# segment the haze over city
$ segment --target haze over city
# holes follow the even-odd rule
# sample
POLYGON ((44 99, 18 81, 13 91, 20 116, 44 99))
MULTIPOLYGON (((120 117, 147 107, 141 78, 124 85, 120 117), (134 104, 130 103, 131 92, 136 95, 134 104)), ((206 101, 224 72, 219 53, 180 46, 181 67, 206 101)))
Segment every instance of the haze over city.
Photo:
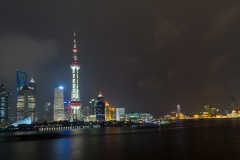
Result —
POLYGON ((182 112, 191 114, 200 112, 205 104, 225 109, 229 97, 234 95, 238 103, 240 96, 240 77, 238 73, 240 54, 239 42, 240 32, 240 3, 235 0, 213 0, 209 1, 197 0, 193 1, 187 0, 178 1, 174 0, 162 1, 141 0, 121 1, 58 1, 51 0, 47 2, 19 1, 1 1, 0 10, 0 78, 3 84, 15 95, 16 70, 25 70, 28 74, 29 81, 32 75, 37 85, 37 112, 42 113, 44 102, 53 101, 53 91, 56 86, 63 85, 65 93, 65 100, 70 99, 71 85, 71 71, 69 64, 72 59, 73 37, 73 30, 76 29, 77 39, 78 57, 81 67, 79 71, 79 88, 83 107, 88 105, 89 101, 97 96, 101 90, 104 97, 113 107, 125 107, 128 111, 149 112, 157 116, 166 114, 176 109, 178 102, 181 106, 182 112))

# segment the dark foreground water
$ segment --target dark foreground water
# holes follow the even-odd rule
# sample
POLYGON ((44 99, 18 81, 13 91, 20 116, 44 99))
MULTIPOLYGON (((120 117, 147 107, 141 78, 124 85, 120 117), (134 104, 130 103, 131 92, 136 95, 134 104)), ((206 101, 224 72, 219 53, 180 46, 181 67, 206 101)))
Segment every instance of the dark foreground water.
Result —
POLYGON ((212 120, 194 120, 180 121, 170 126, 164 126, 163 128, 141 129, 134 127, 113 127, 93 129, 84 129, 76 131, 66 132, 72 136, 43 139, 20 140, 8 139, 4 139, 2 134, 1 136, 0 147, 0 160, 5 160, 9 159, 18 160, 34 160, 38 159, 49 160, 63 160, 68 159, 89 160, 96 159, 101 160, 105 159, 107 160, 146 159, 214 159, 240 159, 240 119, 229 119, 219 120, 216 119, 212 120))

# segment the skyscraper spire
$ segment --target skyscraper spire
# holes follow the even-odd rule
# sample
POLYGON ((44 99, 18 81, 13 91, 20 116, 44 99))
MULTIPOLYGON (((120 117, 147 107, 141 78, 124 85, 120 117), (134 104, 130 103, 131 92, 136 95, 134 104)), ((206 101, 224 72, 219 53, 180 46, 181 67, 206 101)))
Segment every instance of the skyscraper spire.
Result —
POLYGON ((76 56, 77 51, 76 40, 76 33, 74 28, 74 41, 73 52, 74 54, 73 59, 76 60, 77 60, 77 54, 76 56))
POLYGON ((102 97, 101 91, 98 96, 98 97, 102 97))
POLYGON ((30 82, 35 83, 35 82, 32 75, 30 82))

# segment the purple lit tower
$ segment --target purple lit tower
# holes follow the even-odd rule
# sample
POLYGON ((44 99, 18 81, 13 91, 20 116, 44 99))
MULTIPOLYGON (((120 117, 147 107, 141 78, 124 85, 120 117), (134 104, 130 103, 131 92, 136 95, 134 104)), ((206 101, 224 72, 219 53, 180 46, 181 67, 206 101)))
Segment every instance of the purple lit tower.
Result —
POLYGON ((78 71, 80 68, 80 64, 78 60, 77 59, 77 55, 76 38, 76 34, 74 30, 74 40, 73 55, 73 59, 70 64, 70 68, 72 69, 72 83, 71 100, 70 104, 71 110, 71 119, 72 121, 76 121, 80 120, 81 112, 80 113, 81 107, 81 103, 79 90, 78 85, 78 71))

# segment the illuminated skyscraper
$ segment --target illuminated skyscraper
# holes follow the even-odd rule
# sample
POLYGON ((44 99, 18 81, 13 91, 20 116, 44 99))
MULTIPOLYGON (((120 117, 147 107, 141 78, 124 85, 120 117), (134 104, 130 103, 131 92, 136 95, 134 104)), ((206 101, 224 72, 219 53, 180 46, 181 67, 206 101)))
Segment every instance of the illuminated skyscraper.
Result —
POLYGON ((100 93, 98 96, 97 102, 96 105, 96 118, 97 122, 100 122, 105 121, 105 103, 104 103, 102 94, 100 93))
POLYGON ((34 77, 32 77, 29 83, 29 88, 32 93, 32 96, 33 94, 36 100, 36 84, 33 78, 34 77))
POLYGON ((125 113, 125 108, 116 108, 116 120, 119 121, 123 120, 125 119, 121 118, 121 116, 122 118, 125 113))
MULTIPOLYGON (((27 73, 24 71, 16 71, 16 83, 17 101, 17 121, 19 121, 29 117, 31 117, 31 121, 35 121, 35 104, 36 106, 35 97, 35 88, 33 88, 29 89, 29 88, 27 85, 27 73)), ((35 87, 35 83, 33 79, 32 78, 30 84, 35 87)))
POLYGON ((27 72, 23 71, 21 71, 17 70, 16 73, 16 92, 17 96, 16 99, 18 99, 18 95, 19 93, 22 89, 24 85, 27 85, 27 72))
POLYGON ((177 106, 177 110, 176 117, 179 117, 180 116, 181 110, 179 103, 177 106))
POLYGON ((53 111, 52 110, 52 106, 50 102, 46 102, 44 106, 44 110, 43 119, 45 121, 53 121, 53 117, 52 113, 53 111))
POLYGON ((19 121, 29 117, 31 117, 31 120, 34 121, 35 121, 35 100, 34 95, 33 97, 31 90, 26 86, 28 85, 24 85, 22 89, 20 90, 18 94, 17 105, 17 121, 19 121))
POLYGON ((179 103, 177 106, 177 114, 180 114, 181 113, 180 108, 181 110, 179 103))
POLYGON ((34 116, 32 117, 32 121, 36 121, 37 119, 36 112, 35 114, 36 102, 36 84, 33 78, 34 77, 32 77, 29 83, 29 87, 28 87, 30 91, 29 98, 28 97, 29 101, 28 99, 29 103, 29 108, 30 110, 34 110, 34 116))
POLYGON ((65 120, 64 109, 64 98, 63 87, 60 86, 60 87, 55 88, 54 91, 54 100, 53 113, 53 117, 54 121, 58 121, 63 120, 61 121, 65 120))
POLYGON ((17 102, 16 110, 17 108, 16 114, 17 112, 16 118, 13 118, 13 121, 19 121, 23 119, 24 117, 24 115, 22 115, 24 112, 24 98, 22 94, 20 94, 21 91, 24 85, 25 86, 27 83, 27 72, 23 71, 21 71, 17 70, 16 73, 16 104, 17 102))
POLYGON ((105 121, 110 121, 111 119, 111 111, 109 103, 106 101, 105 104, 105 121))
POLYGON ((0 123, 4 122, 8 122, 10 119, 10 111, 11 93, 6 91, 6 89, 4 85, 2 83, 0 86, 0 123))
POLYGON ((111 121, 116 120, 116 108, 110 106, 110 105, 106 100, 105 105, 105 121, 111 121))
POLYGON ((90 108, 88 107, 84 107, 84 111, 83 114, 85 117, 89 117, 90 115, 90 108))
POLYGON ((90 115, 96 115, 96 105, 97 101, 94 100, 96 99, 92 99, 89 103, 90 103, 90 115))
POLYGON ((71 111, 70 104, 70 100, 68 100, 66 101, 65 99, 64 104, 64 108, 65 120, 66 120, 70 121, 71 119, 71 111))
POLYGON ((77 59, 77 54, 76 39, 76 35, 74 30, 74 40, 73 55, 73 59, 70 64, 70 68, 72 69, 72 83, 71 100, 70 104, 71 110, 71 120, 76 121, 80 120, 81 116, 81 111, 80 113, 81 107, 81 103, 79 90, 78 85, 78 71, 80 68, 80 64, 78 60, 77 59))

